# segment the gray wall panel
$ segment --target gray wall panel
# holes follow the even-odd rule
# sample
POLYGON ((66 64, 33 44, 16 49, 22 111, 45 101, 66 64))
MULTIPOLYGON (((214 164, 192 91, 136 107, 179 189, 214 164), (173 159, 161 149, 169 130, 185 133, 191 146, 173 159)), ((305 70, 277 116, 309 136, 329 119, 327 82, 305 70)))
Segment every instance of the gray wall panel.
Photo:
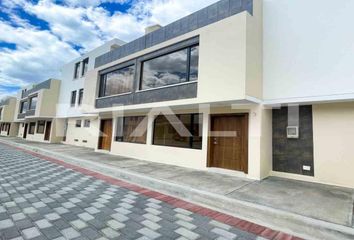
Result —
POLYGON ((251 15, 253 11, 253 0, 222 0, 216 3, 198 11, 190 15, 169 24, 162 28, 137 39, 96 58, 95 63, 95 67, 98 67, 127 56, 142 50, 153 46, 168 40, 213 23, 244 11, 248 11, 251 15))

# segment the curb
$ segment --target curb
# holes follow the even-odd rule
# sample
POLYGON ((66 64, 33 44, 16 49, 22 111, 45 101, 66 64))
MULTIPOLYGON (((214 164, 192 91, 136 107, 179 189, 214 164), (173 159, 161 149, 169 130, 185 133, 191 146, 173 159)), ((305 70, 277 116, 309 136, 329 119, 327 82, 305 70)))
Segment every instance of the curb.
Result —
POLYGON ((142 188, 132 184, 138 184, 148 188, 155 189, 160 192, 165 193, 190 202, 196 202, 195 206, 202 205, 218 210, 200 210, 199 214, 204 213, 214 215, 215 213, 216 220, 229 224, 231 223, 242 230, 249 229, 263 229, 267 229, 268 235, 265 236, 259 235, 268 239, 299 239, 289 235, 294 235, 299 236, 305 239, 354 239, 354 229, 352 228, 307 217, 292 213, 244 201, 232 199, 226 197, 185 186, 166 182, 146 176, 139 175, 132 172, 96 162, 79 159, 63 155, 50 151, 35 147, 30 147, 23 144, 16 143, 0 139, 0 142, 6 145, 14 146, 22 150, 27 150, 31 154, 50 161, 55 161, 62 165, 66 165, 70 168, 87 173, 95 177, 100 176, 100 179, 113 183, 122 183, 123 181, 114 178, 120 178, 131 183, 124 183, 123 186, 133 186, 133 191, 151 192, 152 195, 161 195, 170 201, 183 202, 178 204, 189 206, 190 203, 153 191, 147 189, 141 190, 142 188), (281 233, 274 234, 274 229, 280 229, 289 234, 281 233), (250 222, 249 222, 230 216, 234 214, 250 222), (44 154, 48 156, 40 155, 44 154), (53 158, 59 158, 60 160, 53 158), (250 223, 254 222, 258 224, 250 223))

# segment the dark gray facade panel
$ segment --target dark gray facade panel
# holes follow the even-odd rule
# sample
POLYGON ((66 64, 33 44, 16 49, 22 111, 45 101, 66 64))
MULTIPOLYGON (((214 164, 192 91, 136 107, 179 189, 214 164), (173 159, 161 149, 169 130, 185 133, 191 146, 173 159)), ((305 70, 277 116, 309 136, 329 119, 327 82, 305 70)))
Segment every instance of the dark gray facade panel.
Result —
POLYGON ((203 27, 244 11, 248 11, 251 15, 253 12, 253 0, 222 0, 216 3, 189 15, 168 25, 124 45, 107 53, 100 56, 95 59, 95 66, 96 68, 116 60, 127 56, 142 50, 179 36, 197 29, 203 27))
POLYGON ((26 114, 27 113, 19 113, 17 117, 18 119, 22 119, 25 118, 26 114))
POLYGON ((42 89, 50 89, 51 83, 52 80, 50 78, 49 80, 42 82, 36 85, 31 89, 30 89, 22 94, 22 98, 26 98, 27 97, 31 94, 36 92, 42 89))
POLYGON ((128 105, 148 103, 175 100, 193 98, 197 97, 197 81, 192 83, 179 85, 167 87, 159 89, 154 89, 146 91, 135 92, 130 94, 109 97, 105 98, 101 98, 96 100, 96 108, 105 108, 117 106, 122 105, 128 105))
POLYGON ((197 97, 197 83, 190 83, 188 84, 178 85, 164 88, 151 90, 147 91, 136 92, 134 95, 134 100, 133 104, 137 104, 148 103, 166 101, 184 99, 193 98, 197 97))
POLYGON ((290 121, 290 125, 294 125, 292 122, 293 119, 288 119, 288 107, 283 107, 279 109, 273 109, 273 119, 272 124, 273 130, 273 170, 275 171, 298 174, 313 176, 314 174, 313 140, 312 108, 312 106, 300 106, 299 113, 299 138, 295 139, 287 138, 287 131, 286 129, 290 121), (311 166, 311 171, 307 171, 303 170, 303 165, 311 166))
POLYGON ((34 116, 35 114, 35 110, 27 110, 25 114, 27 116, 34 116))

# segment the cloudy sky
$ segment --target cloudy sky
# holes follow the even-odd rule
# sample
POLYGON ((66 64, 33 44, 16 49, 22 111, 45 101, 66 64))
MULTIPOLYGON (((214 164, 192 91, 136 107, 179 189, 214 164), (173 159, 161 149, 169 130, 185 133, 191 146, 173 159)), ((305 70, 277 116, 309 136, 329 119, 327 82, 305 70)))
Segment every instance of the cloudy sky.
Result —
POLYGON ((117 38, 128 42, 144 34, 144 28, 149 25, 157 23, 164 25, 217 1, 218 0, 26 0, 0 0, 0 99, 6 95, 13 94, 21 87, 33 83, 60 76, 59 70, 62 65, 83 53, 96 47, 113 38, 117 38))

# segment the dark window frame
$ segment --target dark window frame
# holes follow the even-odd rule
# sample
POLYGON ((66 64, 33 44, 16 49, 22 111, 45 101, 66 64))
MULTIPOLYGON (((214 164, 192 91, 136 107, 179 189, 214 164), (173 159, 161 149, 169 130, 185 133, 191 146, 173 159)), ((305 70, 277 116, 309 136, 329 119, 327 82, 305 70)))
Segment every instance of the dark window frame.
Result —
POLYGON ((34 95, 29 97, 28 98, 28 110, 35 110, 37 106, 38 100, 38 95, 34 95), (32 108, 33 101, 32 103, 32 101, 34 97, 36 100, 36 104, 35 108, 32 108))
POLYGON ((195 138, 194 133, 195 133, 193 129, 194 121, 194 116, 196 116, 196 115, 203 119, 203 113, 187 113, 185 114, 174 114, 177 116, 186 115, 190 115, 190 127, 188 130, 191 134, 192 136, 189 137, 189 147, 177 146, 172 145, 156 144, 155 141, 155 135, 156 123, 156 119, 160 116, 162 116, 166 118, 168 123, 171 124, 166 117, 167 116, 162 114, 155 116, 153 123, 152 141, 152 145, 159 146, 173 147, 180 148, 191 149, 198 150, 202 150, 203 148, 203 120, 200 127, 201 128, 199 132, 201 139, 201 144, 200 148, 194 148, 193 145, 194 141, 193 140, 194 136, 195 138))
POLYGON ((84 91, 83 87, 82 89, 79 89, 78 96, 78 106, 81 106, 82 104, 83 97, 84 91))
POLYGON ((80 76, 80 70, 81 62, 77 62, 76 64, 75 62, 74 69, 74 73, 73 77, 74 79, 78 79, 80 76))
POLYGON ((75 107, 76 103, 76 100, 77 90, 75 90, 71 92, 70 105, 71 107, 75 107))
POLYGON ((85 76, 88 69, 89 59, 90 58, 85 58, 85 60, 84 58, 82 62, 81 77, 84 77, 85 76), (85 67, 86 65, 86 69, 85 67))
POLYGON ((85 119, 84 122, 83 127, 86 128, 90 128, 91 122, 91 120, 89 119, 85 119))
MULTIPOLYGON (((200 45, 200 39, 199 35, 198 35, 171 45, 131 59, 125 62, 120 63, 111 67, 106 68, 100 71, 97 76, 96 99, 115 97, 116 96, 130 94, 142 91, 146 91, 153 90, 159 88, 153 88, 144 90, 140 90, 142 74, 141 73, 142 66, 142 62, 152 59, 174 52, 184 49, 188 48, 192 48, 200 45), (103 89, 102 88, 101 79, 102 75, 107 73, 127 67, 133 65, 134 65, 135 69, 133 83, 133 87, 132 92, 128 93, 107 96, 103 96, 102 93, 103 89)), ((177 86, 183 84, 196 83, 198 79, 196 80, 183 82, 183 83, 174 84, 163 86, 166 87, 170 87, 177 86)), ((188 66, 189 70, 188 74, 188 78, 190 78, 190 61, 189 59, 188 66)), ((190 52, 188 57, 190 59, 190 52)))
POLYGON ((130 141, 126 139, 127 137, 128 136, 124 136, 124 130, 125 122, 127 119, 128 118, 142 118, 138 125, 142 123, 141 122, 148 116, 144 116, 140 115, 141 116, 129 116, 121 117, 117 118, 117 122, 115 134, 115 139, 114 137, 115 142, 131 143, 138 144, 146 144, 147 142, 147 136, 148 122, 146 122, 146 130, 144 134, 145 137, 144 142, 130 141), (118 124, 121 123, 122 125, 122 136, 118 136, 118 124))
POLYGON ((82 120, 76 120, 75 123, 75 127, 77 128, 81 128, 82 124, 82 120))
POLYGON ((36 126, 36 122, 30 122, 28 128, 28 134, 30 135, 34 135, 35 133, 36 126))
POLYGON ((128 61, 130 62, 123 63, 111 68, 106 69, 100 72, 99 75, 99 81, 98 86, 99 84, 98 98, 112 97, 114 96, 128 94, 132 92, 134 92, 134 86, 136 75, 137 70, 136 66, 135 61, 128 61), (109 95, 105 95, 106 89, 106 84, 107 78, 105 78, 106 75, 116 71, 119 71, 130 67, 134 67, 133 77, 132 82, 132 86, 131 90, 126 92, 115 94, 109 95))
POLYGON ((195 47, 199 47, 199 43, 196 43, 191 45, 185 46, 168 51, 165 52, 158 55, 150 56, 152 57, 147 57, 141 60, 140 59, 139 80, 139 86, 138 90, 140 91, 144 91, 156 89, 166 87, 189 83, 192 82, 196 82, 197 80, 190 81, 190 77, 191 59, 191 49, 195 47), (178 52, 183 50, 187 50, 186 72, 186 81, 184 82, 168 84, 158 87, 143 89, 142 87, 143 81, 144 63, 149 61, 152 60, 178 52))
POLYGON ((37 122, 37 126, 36 131, 37 134, 44 134, 45 130, 45 126, 46 122, 47 121, 41 120, 37 122), (39 128, 42 127, 42 129, 39 128))
POLYGON ((25 101, 21 101, 20 104, 20 113, 26 113, 28 109, 28 102, 26 99, 25 101), (27 105, 25 109, 25 102, 27 105))

